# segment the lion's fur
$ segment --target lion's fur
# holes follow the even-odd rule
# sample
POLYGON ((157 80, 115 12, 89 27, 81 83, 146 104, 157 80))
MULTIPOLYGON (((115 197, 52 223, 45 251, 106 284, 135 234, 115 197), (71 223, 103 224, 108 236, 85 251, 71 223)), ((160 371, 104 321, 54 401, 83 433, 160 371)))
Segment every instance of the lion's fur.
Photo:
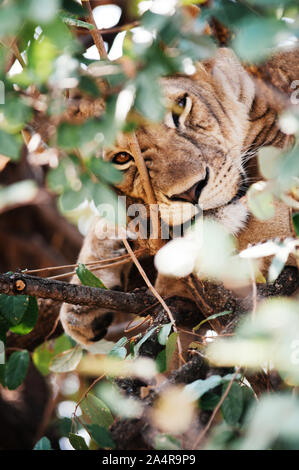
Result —
MULTIPOLYGON (((253 163, 248 170, 244 163, 248 154, 255 154, 262 145, 271 145, 283 148, 292 144, 293 137, 282 133, 278 125, 278 113, 289 105, 290 93, 294 91, 290 86, 292 81, 299 78, 299 49, 277 54, 261 67, 243 67, 231 50, 219 49, 215 57, 197 65, 195 74, 191 76, 177 76, 162 78, 161 83, 169 108, 163 123, 155 124, 145 124, 137 129, 137 138, 148 169, 157 201, 161 206, 161 217, 172 225, 184 222, 184 216, 176 209, 189 207, 194 215, 196 211, 194 203, 182 201, 180 197, 196 183, 205 179, 209 167, 208 181, 201 193, 198 201, 206 214, 216 218, 236 235, 241 250, 251 243, 255 243, 275 237, 286 237, 293 234, 289 208, 277 200, 275 218, 262 222, 249 215, 246 204, 246 197, 235 198, 249 173, 251 178, 259 178, 257 165, 253 163), (175 127, 171 113, 171 107, 181 96, 188 96, 189 110, 178 117, 179 125, 175 127)), ((66 332, 79 341, 88 344, 103 336, 110 318, 107 312, 64 305, 60 316, 66 332)), ((102 221, 95 221, 85 241, 78 260, 85 263, 103 258, 109 258, 124 252, 121 240, 99 240, 97 231, 101 230, 102 221)), ((116 188, 131 199, 147 202, 140 176, 133 160, 124 172, 124 179, 116 188)), ((109 288, 123 286, 123 269, 119 266, 114 269, 98 270, 98 274, 109 288)), ((117 140, 115 147, 107 152, 105 158, 110 161, 117 152, 130 150, 126 135, 120 135, 117 140)), ((164 294, 166 283, 159 277, 156 286, 164 294)), ((72 282, 79 282, 75 276, 72 282)))

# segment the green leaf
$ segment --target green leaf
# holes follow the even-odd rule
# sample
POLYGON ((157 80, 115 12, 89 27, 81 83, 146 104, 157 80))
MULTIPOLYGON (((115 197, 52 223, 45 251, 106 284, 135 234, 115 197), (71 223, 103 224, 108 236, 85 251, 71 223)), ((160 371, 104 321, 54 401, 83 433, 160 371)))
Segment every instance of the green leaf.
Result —
POLYGON ((201 326, 205 323, 218 317, 230 314, 233 312, 231 311, 226 311, 218 313, 217 313, 210 316, 201 321, 200 323, 193 328, 193 331, 199 330, 201 326))
POLYGON ((21 323, 15 326, 10 328, 10 330, 14 333, 20 334, 23 335, 27 334, 31 331, 32 331, 37 321, 38 317, 38 304, 36 298, 30 296, 28 306, 22 318, 21 323))
POLYGON ((221 397, 218 395, 212 392, 207 392, 209 393, 205 393, 200 399, 200 409, 204 410, 208 410, 208 411, 212 410, 216 407, 219 402, 221 397))
POLYGON ((155 121, 160 121, 163 119, 165 111, 161 89, 155 72, 147 69, 147 70, 139 73, 136 80, 136 95, 135 104, 136 110, 140 112, 144 116, 150 120, 155 121))
POLYGON ((106 404, 101 400, 92 394, 88 394, 86 398, 80 404, 81 408, 90 420, 92 424, 96 424, 105 428, 108 429, 114 420, 110 410, 106 404))
POLYGON ((189 393, 193 401, 197 400, 201 397, 206 393, 221 384, 231 380, 234 374, 228 374, 222 377, 218 375, 213 375, 203 380, 199 379, 185 386, 184 390, 189 393))
POLYGON ((10 134, 5 131, 0 129, 0 154, 9 157, 13 160, 15 161, 19 159, 20 157, 20 152, 22 144, 22 142, 20 138, 14 135, 10 134))
POLYGON ((84 264, 79 263, 79 265, 77 269, 76 268, 76 273, 82 284, 86 286, 95 287, 103 289, 107 289, 100 279, 96 276, 90 271, 88 270, 84 264))
POLYGON ((157 368, 158 372, 161 373, 165 372, 167 370, 166 355, 166 348, 163 349, 163 350, 159 352, 157 356, 155 361, 157 368))
POLYGON ((170 367, 172 358, 176 348, 178 333, 174 332, 169 336, 169 337, 166 344, 166 361, 167 371, 170 367))
POLYGON ((12 296, 1 294, 0 297, 0 310, 1 314, 6 320, 10 322, 11 325, 16 325, 20 323, 28 307, 29 303, 29 296, 22 295, 12 296))
POLYGON ((71 433, 70 433, 68 437, 71 444, 75 450, 89 450, 89 449, 83 437, 79 435, 71 433))
POLYGON ((269 50, 277 45, 279 33, 286 31, 286 24, 273 18, 260 18, 256 17, 250 18, 246 17, 239 25, 239 29, 234 41, 233 46, 240 58, 249 62, 254 62, 264 60, 269 54, 269 50))
POLYGON ((293 224, 294 229, 297 236, 298 238, 299 236, 299 213, 295 213, 292 218, 293 224))
POLYGON ((140 348, 148 339, 157 329, 158 327, 156 326, 147 332, 138 343, 134 345, 134 356, 137 357, 139 353, 140 348))
POLYGON ((158 334, 158 340, 159 344, 164 345, 166 345, 167 340, 171 330, 172 325, 171 321, 170 323, 163 325, 161 329, 158 334))
POLYGON ((76 16, 62 12, 61 12, 59 16, 65 24, 72 26, 81 27, 85 28, 89 30, 91 30, 95 27, 93 25, 87 22, 77 19, 76 16))
POLYGON ((23 350, 21 351, 17 351, 13 353, 10 357, 6 367, 5 376, 5 383, 8 389, 14 390, 20 386, 23 382, 26 376, 29 364, 30 359, 29 354, 27 350, 23 350))
POLYGON ((24 125, 26 123, 31 120, 32 115, 32 111, 30 107, 26 105, 22 99, 10 93, 7 97, 6 95, 4 110, 3 108, 5 118, 7 122, 9 128, 5 130, 14 133, 20 131, 24 125))
POLYGON ((35 350, 32 357, 34 365, 39 371, 42 375, 48 375, 50 372, 49 367, 51 360, 53 357, 54 353, 47 348, 46 345, 42 344, 37 348, 35 350))
POLYGON ((84 6, 84 2, 82 6, 75 0, 62 0, 62 5, 63 9, 75 15, 81 16, 84 17, 86 16, 87 11, 84 6))
POLYGON ((119 170, 116 169, 111 163, 112 162, 107 162, 99 158, 92 158, 89 164, 88 165, 90 169, 95 175, 108 183, 115 184, 119 183, 122 181, 123 177, 123 173, 119 170))
POLYGON ((80 146, 80 141, 79 132, 80 126, 70 124, 66 122, 62 122, 64 123, 60 124, 57 130, 57 142, 59 147, 69 150, 80 146))
POLYGON ((64 351, 69 350, 72 346, 70 339, 64 334, 55 340, 54 345, 52 340, 47 342, 39 346, 35 349, 32 357, 34 365, 39 371, 43 375, 48 375, 50 372, 49 366, 53 357, 63 352, 64 351))
POLYGON ((107 185, 100 182, 91 186, 91 191, 94 202, 101 216, 114 225, 125 226, 127 218, 126 217, 126 211, 122 199, 118 197, 116 193, 107 185))
POLYGON ((82 347, 77 346, 72 349, 63 352, 54 357, 49 368, 53 372, 60 373, 69 372, 75 370, 81 359, 83 354, 82 347))
POLYGON ((108 356, 116 357, 122 359, 123 359, 126 357, 127 353, 127 351, 125 347, 123 347, 127 344, 128 340, 126 337, 122 337, 113 347, 108 354, 108 356))
POLYGON ((35 445, 33 449, 34 450, 52 450, 51 444, 48 438, 46 437, 42 437, 35 445))
POLYGON ((86 198, 86 192, 84 187, 78 191, 74 191, 70 189, 68 189, 60 196, 59 201, 60 204, 63 211, 70 211, 77 208, 80 204, 84 202, 86 198))
POLYGON ((99 448, 104 449, 113 449, 115 448, 115 444, 111 437, 111 436, 108 430, 103 427, 97 425, 91 424, 93 425, 87 425, 86 427, 94 441, 98 444, 99 448))
MULTIPOLYGON (((237 383, 233 383, 229 392, 227 396, 221 406, 222 413, 225 420, 229 425, 234 426, 238 423, 243 411, 243 395, 241 386, 237 383)), ((222 388, 222 393, 224 393, 229 384, 224 384, 222 388)))

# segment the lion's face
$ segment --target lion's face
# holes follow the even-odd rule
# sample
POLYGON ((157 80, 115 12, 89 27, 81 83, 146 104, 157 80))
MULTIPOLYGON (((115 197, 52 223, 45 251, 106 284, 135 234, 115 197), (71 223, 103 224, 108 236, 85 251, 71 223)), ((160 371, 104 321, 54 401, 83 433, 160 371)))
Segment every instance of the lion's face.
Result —
MULTIPOLYGON (((168 110, 163 123, 146 125, 138 129, 137 136, 143 156, 147 166, 157 200, 160 206, 162 218, 172 225, 184 222, 197 213, 197 204, 205 211, 233 204, 242 193, 245 177, 242 161, 243 144, 248 128, 248 114, 253 98, 253 86, 250 79, 233 54, 227 50, 220 50, 214 61, 204 64, 199 64, 196 74, 192 76, 178 76, 161 79, 168 110)), ((123 193, 134 198, 145 199, 140 176, 130 152, 125 136, 120 136, 116 147, 107 153, 107 159, 113 162, 115 166, 124 172, 124 179, 118 187, 123 193)))

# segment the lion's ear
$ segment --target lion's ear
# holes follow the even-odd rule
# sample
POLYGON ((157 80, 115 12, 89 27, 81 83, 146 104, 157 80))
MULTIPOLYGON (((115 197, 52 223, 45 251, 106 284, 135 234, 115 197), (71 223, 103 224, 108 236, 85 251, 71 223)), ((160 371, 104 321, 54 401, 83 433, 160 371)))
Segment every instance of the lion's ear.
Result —
POLYGON ((219 48, 213 61, 213 64, 210 70, 216 85, 220 87, 228 94, 232 95, 240 102, 244 103, 248 110, 250 109, 254 98, 255 92, 254 82, 243 67, 232 50, 227 48, 219 48))

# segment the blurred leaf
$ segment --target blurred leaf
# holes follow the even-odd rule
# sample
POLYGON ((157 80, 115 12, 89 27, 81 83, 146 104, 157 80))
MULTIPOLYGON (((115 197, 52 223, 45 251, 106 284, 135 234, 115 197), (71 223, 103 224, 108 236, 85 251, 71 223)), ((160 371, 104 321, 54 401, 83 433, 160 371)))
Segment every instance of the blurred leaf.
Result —
POLYGON ((70 211, 76 208, 85 201, 86 197, 86 190, 83 186, 79 191, 76 191, 69 189, 63 192, 59 199, 60 204, 63 211, 70 211))
POLYGON ((63 352, 56 356, 52 359, 51 364, 49 368, 52 372, 60 373, 69 372, 75 370, 81 359, 83 354, 82 347, 77 346, 72 349, 63 352))
POLYGON ((0 130, 0 154, 11 158, 11 159, 15 161, 19 159, 20 157, 20 152, 22 144, 22 142, 19 136, 12 135, 1 129, 0 130))
POLYGON ((287 246, 282 246, 271 262, 268 273, 268 282, 271 283, 275 281, 278 277, 282 271, 285 265, 290 254, 290 251, 287 246))
POLYGON ((144 116, 150 120, 155 121, 160 121, 164 118, 165 110, 163 103, 163 99, 161 91, 161 87, 158 82, 157 74, 155 70, 147 69, 147 70, 139 73, 136 79, 136 91, 135 106, 136 110, 140 112, 144 116))
POLYGON ((125 227, 127 219, 126 214, 126 209, 123 200, 107 185, 100 182, 91 186, 91 192, 93 200, 96 206, 100 216, 108 221, 114 225, 122 226, 125 227))
POLYGON ((108 429, 114 420, 110 410, 106 404, 101 400, 92 394, 88 394, 85 399, 81 402, 80 406, 83 411, 90 420, 92 424, 96 424, 105 428, 108 429))
POLYGON ((259 150, 258 157, 259 168, 263 176, 268 179, 276 178, 279 173, 279 166, 282 156, 282 150, 271 146, 267 146, 259 150))
POLYGON ((172 323, 168 323, 168 324, 163 325, 161 329, 158 334, 158 340, 159 344, 164 345, 166 345, 166 343, 172 327, 172 323))
POLYGON ((24 11, 28 19, 35 22, 40 23, 48 23, 53 20, 58 12, 60 5, 60 0, 23 0, 24 7, 24 11))
POLYGON ((108 354, 108 356, 116 357, 122 359, 123 359, 126 357, 127 353, 127 351, 125 347, 123 347, 127 344, 128 340, 126 337, 122 337, 113 347, 108 354))
POLYGON ((111 436, 108 430, 103 427, 96 425, 92 424, 94 425, 88 425, 86 426, 92 438, 98 445, 100 449, 113 449, 115 448, 115 444, 111 437, 111 436))
POLYGON ((71 433, 70 433, 68 437, 70 442, 72 446, 75 450, 89 450, 89 449, 83 437, 79 435, 71 433))
POLYGON ((279 39, 279 33, 283 32, 287 29, 285 23, 274 18, 258 18, 260 17, 248 18, 248 17, 238 24, 238 32, 233 43, 233 46, 240 58, 249 62, 254 62, 263 60, 269 55, 270 49, 278 45, 279 39))
POLYGON ((76 268, 76 273, 82 284, 86 286, 95 287, 103 289, 107 289, 100 279, 96 276, 90 271, 88 270, 84 264, 79 263, 79 265, 77 269, 76 268))
POLYGON ((70 124, 66 122, 63 122, 63 123, 59 125, 57 132, 57 142, 59 147, 66 149, 72 149, 80 146, 80 141, 78 129, 79 129, 79 126, 70 124))
POLYGON ((15 326, 10 328, 10 332, 11 330, 14 334, 15 333, 23 335, 27 334, 31 331, 32 331, 37 321, 38 317, 38 305, 37 301, 35 297, 30 296, 29 299, 29 303, 20 323, 15 326))
POLYGON ((37 41, 32 41, 29 47, 28 52, 28 63, 29 69, 31 69, 34 75, 34 80, 39 84, 46 82, 53 70, 53 60, 58 56, 58 51, 53 42, 48 38, 44 36, 41 40, 37 41))
POLYGON ((10 295, 0 294, 0 309, 1 315, 9 321, 11 325, 16 325, 20 323, 28 307, 29 303, 29 296, 21 295, 16 296, 10 295))
POLYGON ((1 6, 0 25, 0 37, 4 37, 10 35, 10 36, 17 32, 21 25, 22 19, 20 12, 15 5, 11 4, 12 5, 1 6))
POLYGON ((298 238, 299 236, 299 213, 295 213, 295 215, 294 213, 292 217, 293 225, 294 229, 297 236, 298 238))
POLYGON ((94 97, 97 98, 100 96, 100 91, 95 81, 90 77, 86 75, 84 75, 80 77, 79 88, 94 97))
POLYGON ((6 387, 10 390, 14 390, 20 386, 23 382, 27 374, 30 359, 28 351, 23 350, 21 351, 17 351, 12 354, 9 359, 6 367, 5 374, 5 381, 6 387))
POLYGON ((48 438, 46 437, 42 437, 35 445, 33 449, 34 450, 52 450, 51 444, 48 438))
MULTIPOLYGON (((234 426, 238 423, 242 414, 243 408, 243 396, 242 389, 240 385, 236 383, 232 383, 231 388, 227 396, 221 406, 222 413, 225 420, 229 425, 234 426)), ((223 384, 222 391, 224 395, 225 391, 229 384, 223 384)))
POLYGON ((248 425, 245 437, 240 444, 240 449, 253 450, 259 450, 271 448, 278 438, 285 438, 286 442, 291 444, 291 438, 298 442, 299 436, 299 405, 297 397, 293 397, 289 394, 276 393, 262 396, 255 406, 251 408, 246 419, 248 425))
POLYGON ((17 132, 23 128, 25 123, 31 120, 32 114, 32 109, 24 103, 22 99, 15 95, 7 94, 5 98, 4 114, 7 125, 5 125, 7 131, 13 133, 17 132))
POLYGON ((37 186, 35 182, 31 180, 24 180, 19 182, 18 182, 5 187, 0 188, 0 209, 1 209, 7 206, 20 204, 23 205, 33 200, 37 194, 38 190, 37 186))
POLYGON ((261 181, 252 185, 247 192, 247 196, 248 206, 250 210, 253 214, 256 217, 260 220, 267 220, 272 218, 275 214, 274 200, 272 194, 261 181))
POLYGON ((107 162, 99 158, 92 158, 88 164, 89 167, 94 174, 100 178, 108 183, 115 184, 119 183, 122 181, 123 177, 123 173, 119 170, 118 170, 109 162, 107 162))
POLYGON ((49 368, 51 361, 54 356, 59 354, 64 351, 68 350, 73 346, 70 340, 64 333, 54 341, 52 340, 40 345, 34 350, 32 358, 34 364, 39 371, 42 375, 46 375, 50 373, 50 369, 49 368))
POLYGON ((126 418, 128 419, 137 418, 141 416, 143 408, 141 403, 136 399, 129 396, 125 396, 117 386, 110 383, 102 383, 98 388, 97 393, 100 397, 107 405, 113 414, 121 418, 126 418))
POLYGON ((159 434, 155 437, 155 441, 154 448, 157 450, 181 450, 181 448, 182 448, 180 443, 177 439, 170 435, 164 434, 159 434))

